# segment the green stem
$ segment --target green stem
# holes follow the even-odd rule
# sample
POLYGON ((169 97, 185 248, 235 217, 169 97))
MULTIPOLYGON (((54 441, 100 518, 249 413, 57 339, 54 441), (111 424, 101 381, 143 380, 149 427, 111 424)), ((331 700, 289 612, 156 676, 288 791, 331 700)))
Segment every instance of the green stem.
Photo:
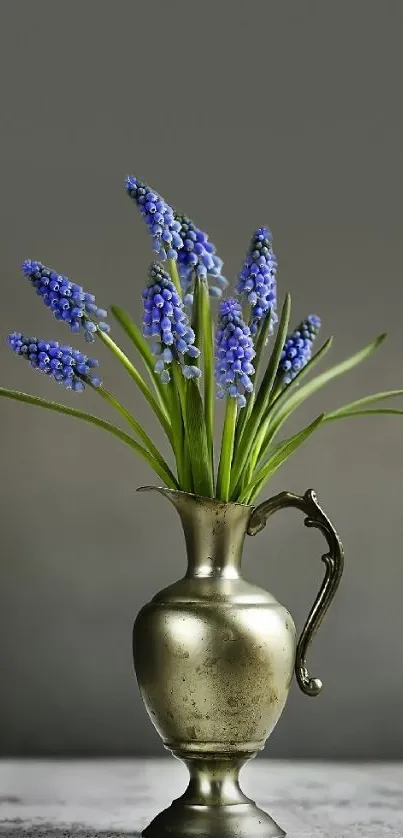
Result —
MULTIPOLYGON (((141 425, 125 407, 110 393, 102 386, 98 387, 92 386, 92 389, 100 395, 128 422, 135 432, 137 436, 141 439, 150 453, 171 478, 172 482, 178 487, 177 481, 165 460, 163 458, 157 448, 148 435, 144 430, 141 425)), ((92 382, 87 381, 88 385, 92 382)))
POLYGON ((321 414, 314 421, 291 437, 287 439, 281 444, 273 455, 254 475, 239 497, 239 502, 247 502, 259 486, 263 485, 261 481, 265 481, 275 473, 278 469, 300 446, 318 427, 323 420, 325 414, 321 414))
MULTIPOLYGON (((362 349, 342 362, 331 367, 323 373, 315 377, 300 388, 298 384, 328 350, 332 339, 326 342, 311 360, 298 374, 295 378, 270 405, 264 416, 264 421, 270 418, 270 424, 265 436, 260 455, 260 460, 264 455, 266 450, 282 426, 291 415, 306 399, 332 380, 350 370, 367 358, 381 345, 387 335, 384 333, 362 349)), ((393 397, 402 393, 399 391, 389 391, 364 398, 364 402, 360 400, 356 401, 345 407, 350 407, 362 403, 368 403, 381 399, 393 397)))
POLYGON ((173 489, 177 488, 176 482, 172 482, 170 475, 161 468, 159 464, 146 449, 118 427, 100 418, 76 409, 54 402, 50 402, 44 399, 17 391, 8 390, 7 388, 0 388, 0 396, 12 399, 74 417, 95 425, 109 432, 127 444, 139 454, 147 463, 161 478, 167 487, 173 489))
POLYGON ((256 341, 256 355, 253 362, 255 370, 255 377, 254 375, 255 386, 252 392, 247 395, 247 404, 245 408, 239 411, 236 430, 236 444, 238 444, 242 436, 244 428, 251 415, 256 396, 256 390, 258 386, 258 381, 263 361, 265 349, 270 328, 271 318, 271 312, 269 311, 267 316, 260 326, 256 341))
POLYGON ((214 359, 213 331, 212 324, 211 307, 207 281, 203 281, 202 285, 201 304, 202 349, 204 358, 204 404, 207 444, 209 455, 211 459, 213 478, 214 476, 214 420, 215 398, 214 359))
POLYGON ((116 305, 110 307, 111 312, 123 330, 129 338, 141 356, 144 364, 149 374, 150 379, 155 390, 160 405, 164 412, 169 412, 169 404, 168 391, 166 385, 161 380, 159 375, 154 372, 156 359, 140 330, 125 310, 116 305))
POLYGON ((236 498, 243 471, 247 465, 249 454, 254 443, 266 409, 271 397, 273 389, 276 385, 276 378, 282 350, 286 337, 290 315, 291 301, 290 295, 286 294, 274 347, 267 368, 263 377, 251 415, 245 426, 244 431, 235 455, 231 479, 231 497, 236 498))
POLYGON ((97 335, 102 341, 113 353, 123 365, 131 377, 136 383, 154 412, 163 428, 172 446, 172 430, 168 416, 165 410, 163 410, 149 389, 145 381, 134 365, 120 348, 107 334, 99 329, 97 329, 97 335))
MULTIPOLYGON (((323 415, 322 424, 330 422, 353 417, 370 415, 374 416, 379 415, 396 415, 403 416, 403 409, 385 408, 367 408, 347 410, 346 412, 342 412, 342 408, 341 408, 333 412, 323 415)), ((253 503, 266 483, 267 477, 263 477, 259 481, 249 492, 245 494, 244 503, 253 503)), ((373 399, 373 397, 368 397, 368 401, 373 399)), ((399 395, 399 391, 396 391, 395 395, 399 395)), ((277 447, 281 449, 281 442, 277 447)))
MULTIPOLYGON (((199 348, 199 349, 202 354, 202 345, 203 337, 202 333, 201 310, 201 285, 202 279, 196 275, 194 281, 194 290, 192 310, 192 320, 191 325, 195 335, 195 346, 199 348)), ((200 368, 200 355, 199 357, 192 359, 192 364, 200 368)))
POLYGON ((202 353, 204 380, 204 415, 208 454, 211 460, 212 473, 214 477, 214 448, 213 444, 214 434, 215 383, 214 378, 214 356, 212 323, 210 299, 207 280, 196 276, 195 283, 193 311, 193 326, 195 333, 195 343, 202 353))
POLYGON ((171 415, 174 451, 176 460, 179 486, 181 488, 185 485, 184 464, 184 454, 183 445, 184 431, 179 396, 174 382, 172 378, 169 384, 172 410, 171 415))
POLYGON ((182 483, 181 487, 184 491, 193 492, 193 487, 191 461, 191 456, 188 436, 186 430, 186 402, 185 381, 183 377, 178 363, 173 362, 172 367, 172 376, 178 399, 181 418, 182 435, 178 442, 182 448, 182 483))
POLYGON ((168 259, 168 269, 170 277, 181 299, 183 295, 179 275, 178 273, 176 261, 168 259))
POLYGON ((230 489, 231 467, 234 448, 235 432, 237 412, 237 403, 235 397, 227 397, 225 417, 222 439, 220 459, 218 471, 216 496, 224 501, 228 501, 230 489))

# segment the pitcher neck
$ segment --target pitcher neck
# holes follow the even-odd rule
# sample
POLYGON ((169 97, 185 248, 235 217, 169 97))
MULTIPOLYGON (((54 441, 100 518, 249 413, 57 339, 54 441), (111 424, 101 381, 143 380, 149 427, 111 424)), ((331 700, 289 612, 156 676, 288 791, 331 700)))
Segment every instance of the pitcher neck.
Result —
POLYGON ((192 500, 186 500, 179 510, 184 532, 187 550, 188 566, 187 575, 195 577, 210 577, 237 578, 240 573, 243 547, 247 525, 250 515, 250 508, 238 504, 226 503, 214 500, 189 496, 192 500))
POLYGON ((180 516, 185 537, 188 563, 187 576, 195 578, 221 577, 235 580, 240 574, 242 551, 248 523, 253 507, 236 503, 228 503, 183 492, 164 489, 157 489, 172 502, 180 516))

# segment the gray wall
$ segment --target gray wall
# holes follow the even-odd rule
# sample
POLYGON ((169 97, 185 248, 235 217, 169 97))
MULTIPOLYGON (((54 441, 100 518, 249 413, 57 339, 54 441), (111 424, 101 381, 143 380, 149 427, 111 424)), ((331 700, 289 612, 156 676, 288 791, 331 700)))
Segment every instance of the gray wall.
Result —
MULTIPOLYGON (((94 290, 102 304, 118 301, 140 318, 140 293, 151 254, 145 228, 121 186, 127 172, 144 178, 209 231, 225 261, 228 275, 236 276, 253 229, 264 222, 272 227, 280 263, 279 288, 292 291, 295 321, 314 310, 323 317, 323 334, 336 333, 333 360, 341 359, 386 328, 391 336, 378 355, 300 410, 298 424, 331 407, 371 391, 402 386, 402 51, 403 4, 398 0, 341 2, 132 2, 9 0, 0 7, 1 149, 1 383, 106 414, 94 394, 66 395, 7 351, 4 338, 11 328, 68 341, 68 335, 50 316, 20 276, 22 258, 38 258, 94 290)), ((1 404, 0 748, 3 754, 104 754, 161 753, 162 747, 142 707, 132 672, 130 637, 133 616, 152 593, 182 573, 185 557, 178 523, 169 504, 134 494, 137 486, 155 480, 127 449, 95 429, 4 400, 1 404)), ((293 689, 289 705, 266 750, 276 756, 383 758, 403 757, 403 667, 401 651, 403 427, 398 417, 357 420, 326 427, 276 476, 266 493, 314 486, 346 542, 346 571, 339 597, 312 650, 311 664, 327 685, 321 698, 311 702, 293 689)), ((304 530, 299 515, 289 512, 275 520, 259 538, 248 542, 244 568, 249 578, 273 590, 302 624, 322 575, 319 535, 304 530)), ((136 391, 101 346, 103 377, 161 439, 136 391)))

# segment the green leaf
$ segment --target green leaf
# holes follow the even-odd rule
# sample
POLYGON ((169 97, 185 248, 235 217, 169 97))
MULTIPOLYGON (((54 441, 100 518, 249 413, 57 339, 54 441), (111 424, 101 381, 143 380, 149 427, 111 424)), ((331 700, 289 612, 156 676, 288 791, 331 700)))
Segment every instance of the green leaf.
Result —
POLYGON ((217 482, 216 497, 224 501, 228 501, 229 497, 230 486, 231 466, 234 448, 235 431, 237 412, 237 402, 235 397, 227 397, 226 406, 225 418, 222 436, 221 451, 218 471, 217 482))
POLYGON ((305 367, 301 369, 297 375, 274 400, 269 404, 257 435, 253 455, 253 468, 263 458, 271 442, 281 425, 276 425, 276 416, 280 409, 287 401, 292 393, 296 391, 302 379, 311 372, 314 368, 323 358, 332 346, 333 341, 333 337, 329 337, 328 339, 312 357, 305 367))
POLYGON ((174 362, 171 369, 176 396, 181 420, 182 432, 180 437, 174 442, 182 447, 182 479, 180 487, 183 491, 194 492, 191 464, 190 446, 188 434, 186 430, 186 418, 187 382, 183 376, 180 363, 174 362))
POLYGON ((79 410, 54 402, 49 401, 29 394, 0 387, 0 396, 12 399, 74 417, 95 425, 109 432, 127 444, 137 452, 158 475, 169 488, 177 488, 177 483, 172 478, 146 449, 118 427, 100 418, 79 410))
POLYGON ((302 444, 316 429, 322 422, 324 418, 324 414, 322 414, 306 427, 287 439, 279 445, 273 455, 269 457, 267 461, 255 474, 253 478, 243 492, 239 500, 241 502, 251 501, 255 495, 256 490, 259 486, 259 491, 264 483, 302 444))
POLYGON ((181 406, 178 392, 174 381, 172 378, 168 385, 171 397, 171 420, 173 435, 173 444, 177 467, 179 486, 182 490, 187 485, 184 462, 184 441, 185 435, 182 417, 181 406))
POLYGON ((372 409, 360 409, 349 411, 337 411, 334 413, 325 414, 324 422, 331 421, 335 421, 339 419, 348 418, 356 416, 373 415, 403 415, 403 409, 383 408, 376 408, 372 409))
POLYGON ((302 369, 297 374, 293 380, 287 385, 270 405, 266 413, 266 417, 270 414, 271 417, 275 416, 283 406, 290 400, 291 396, 301 392, 300 387, 301 381, 308 375, 309 375, 316 366, 324 357, 331 348, 333 342, 333 338, 331 335, 302 369))
POLYGON ((372 342, 359 351, 342 362, 332 367, 320 375, 314 378, 302 387, 293 390, 291 395, 287 395, 287 390, 273 403, 265 417, 271 419, 270 424, 261 448, 261 457, 283 424, 296 409, 310 396, 333 379, 343 374, 358 365, 372 354, 381 344, 387 335, 382 334, 372 342))
POLYGON ((256 390, 258 380, 262 365, 270 327, 271 323, 271 313, 270 310, 261 324, 256 342, 256 355, 254 360, 255 376, 255 389, 247 395, 247 403, 246 407, 239 411, 237 420, 236 433, 236 445, 238 445, 242 435, 245 425, 249 419, 255 402, 256 390))
POLYGON ((191 466, 193 478, 194 492, 199 495, 207 497, 213 497, 213 482, 211 460, 209 454, 202 398, 195 380, 191 379, 187 382, 186 405, 186 416, 185 420, 186 434, 189 446, 191 466))
POLYGON ((202 346, 200 346, 203 354, 204 366, 204 407, 207 444, 212 466, 212 470, 214 474, 214 420, 215 398, 214 355, 213 328, 210 298, 208 288, 207 281, 203 281, 201 290, 200 301, 201 326, 202 334, 202 346))
POLYGON ((359 351, 342 362, 333 366, 321 374, 317 376, 295 392, 288 398, 283 408, 276 416, 277 422, 281 421, 286 417, 308 398, 333 379, 349 371, 372 355, 375 350, 380 346, 386 337, 386 334, 382 334, 369 344, 359 351))
POLYGON ((291 303, 291 296, 287 293, 284 304, 274 346, 266 371, 259 389, 255 404, 250 417, 245 426, 243 434, 236 451, 232 470, 231 483, 231 498, 236 494, 238 483, 242 478, 242 472, 247 465, 249 454, 253 445, 276 380, 279 362, 287 334, 290 315, 291 303))
POLYGON ((98 387, 92 386, 93 391, 97 393, 105 399, 130 425, 136 434, 143 442, 150 453, 164 471, 169 474, 174 484, 176 480, 168 465, 142 426, 128 410, 110 393, 102 386, 98 387))
POLYGON ((159 400, 163 409, 167 406, 167 400, 168 392, 167 388, 154 371, 155 364, 156 360, 147 342, 143 336, 140 330, 125 310, 116 305, 112 305, 110 309, 114 317, 133 344, 141 356, 144 363, 148 371, 159 400))
POLYGON ((97 328, 97 336, 110 350, 122 364, 141 391, 154 412, 156 416, 163 428, 172 446, 173 445, 172 430, 168 415, 165 410, 163 410, 137 369, 130 360, 115 342, 111 339, 109 335, 97 328))
MULTIPOLYGON (((202 338, 201 315, 201 303, 200 299, 201 291, 201 287, 200 289, 202 279, 196 275, 194 283, 194 288, 192 310, 192 319, 191 326, 195 335, 195 345, 202 351, 202 338)), ((192 359, 192 363, 198 367, 200 364, 200 358, 192 359)))
POLYGON ((326 419, 334 419, 338 418, 338 414, 347 412, 356 411, 356 409, 360 409, 366 405, 398 397, 403 395, 403 389, 397 390, 386 391, 369 395, 344 405, 337 409, 326 414, 326 419))
POLYGON ((140 354, 148 370, 153 374, 155 363, 155 358, 147 342, 141 333, 138 327, 134 322, 126 311, 117 305, 112 305, 110 309, 113 315, 119 324, 130 339, 140 354))

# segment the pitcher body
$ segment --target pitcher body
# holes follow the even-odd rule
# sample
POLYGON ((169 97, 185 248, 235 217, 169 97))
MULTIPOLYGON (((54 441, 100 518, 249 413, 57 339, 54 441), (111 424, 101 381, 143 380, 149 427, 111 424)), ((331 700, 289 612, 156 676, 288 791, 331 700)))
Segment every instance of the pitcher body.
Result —
POLYGON ((284 834, 270 816, 258 808, 241 790, 238 779, 240 767, 261 749, 277 722, 285 705, 294 670, 301 688, 307 695, 318 695, 322 685, 320 680, 309 675, 306 660, 307 647, 337 588, 343 567, 342 547, 336 533, 310 491, 304 497, 283 493, 257 507, 205 498, 178 491, 158 489, 173 503, 180 515, 186 541, 187 570, 183 578, 158 593, 140 612, 135 622, 133 636, 134 664, 141 694, 150 717, 167 748, 189 766, 190 782, 185 794, 156 817, 143 833, 146 838, 254 838, 281 838, 284 834), (322 557, 326 565, 325 577, 298 643, 294 623, 288 611, 270 594, 245 580, 240 572, 245 535, 254 535, 261 530, 272 513, 285 506, 295 506, 306 514, 305 524, 319 528, 326 538, 330 550, 322 557))

